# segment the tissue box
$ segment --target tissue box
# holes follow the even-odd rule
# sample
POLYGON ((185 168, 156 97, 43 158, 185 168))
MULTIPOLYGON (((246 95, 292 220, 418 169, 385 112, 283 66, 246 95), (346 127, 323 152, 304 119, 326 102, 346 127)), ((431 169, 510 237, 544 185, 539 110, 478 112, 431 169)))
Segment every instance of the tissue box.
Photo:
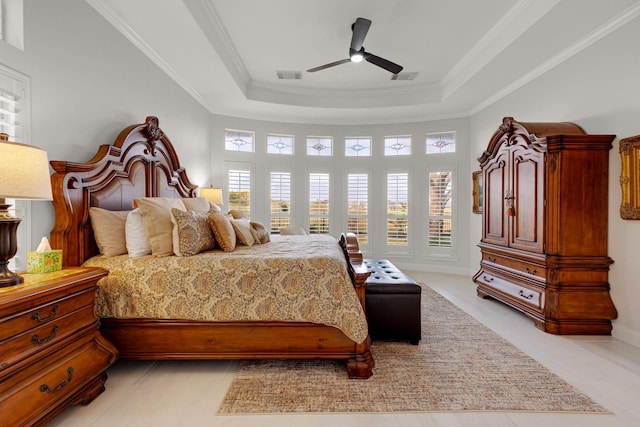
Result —
POLYGON ((52 250, 50 251, 41 252, 29 251, 27 254, 27 273, 46 273, 61 270, 62 268, 62 250, 52 250))

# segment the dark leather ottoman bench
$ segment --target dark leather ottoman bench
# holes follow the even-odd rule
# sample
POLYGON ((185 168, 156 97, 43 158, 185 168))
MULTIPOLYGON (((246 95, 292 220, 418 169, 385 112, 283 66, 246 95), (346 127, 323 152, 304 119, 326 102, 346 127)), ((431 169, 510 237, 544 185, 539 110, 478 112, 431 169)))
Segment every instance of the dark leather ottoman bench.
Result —
POLYGON ((409 340, 411 344, 417 345, 421 338, 421 288, 415 281, 395 267, 392 263, 387 260, 364 259, 363 261, 371 273, 366 282, 365 298, 369 332, 372 339, 382 339, 409 340))

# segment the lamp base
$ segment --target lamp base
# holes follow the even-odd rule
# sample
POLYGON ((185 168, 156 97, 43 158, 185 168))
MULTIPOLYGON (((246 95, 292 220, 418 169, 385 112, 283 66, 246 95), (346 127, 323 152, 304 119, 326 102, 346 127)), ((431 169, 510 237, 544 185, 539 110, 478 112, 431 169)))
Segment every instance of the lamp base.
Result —
POLYGON ((2 217, 0 220, 0 288, 4 287, 17 285, 24 282, 24 278, 9 270, 8 266, 10 261, 17 252, 17 229, 21 220, 19 218, 11 217, 2 217))
POLYGON ((12 272, 8 270, 5 272, 0 273, 0 288, 18 285, 23 283, 24 281, 23 277, 12 272))

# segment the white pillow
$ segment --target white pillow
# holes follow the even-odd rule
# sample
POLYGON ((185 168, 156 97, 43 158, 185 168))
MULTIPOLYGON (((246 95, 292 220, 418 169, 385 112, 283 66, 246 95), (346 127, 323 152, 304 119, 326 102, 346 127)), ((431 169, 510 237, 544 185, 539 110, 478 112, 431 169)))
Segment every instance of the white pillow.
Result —
POLYGON ((125 227, 125 238, 127 250, 130 257, 138 257, 151 254, 151 247, 146 236, 144 228, 142 215, 138 207, 130 212, 127 216, 125 227))

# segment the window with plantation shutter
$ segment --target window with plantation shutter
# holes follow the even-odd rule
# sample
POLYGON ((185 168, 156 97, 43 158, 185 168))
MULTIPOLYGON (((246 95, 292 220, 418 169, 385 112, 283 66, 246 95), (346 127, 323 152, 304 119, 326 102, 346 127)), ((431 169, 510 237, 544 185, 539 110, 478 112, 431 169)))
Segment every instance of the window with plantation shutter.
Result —
MULTIPOLYGON (((9 141, 31 144, 29 131, 30 127, 30 117, 28 105, 30 82, 27 76, 0 65, 0 132, 8 134, 9 141)), ((30 246, 31 234, 31 216, 30 211, 31 201, 6 199, 6 203, 11 204, 10 214, 22 220, 17 232, 17 241, 18 251, 7 267, 14 272, 26 269, 26 253, 30 246)))
POLYGON ((428 245, 431 247, 441 247, 448 248, 452 247, 452 222, 453 214, 452 199, 453 193, 452 189, 453 183, 453 171, 440 171, 438 172, 429 172, 429 179, 428 188, 429 193, 428 198, 428 245))
POLYGON ((348 189, 348 223, 347 227, 348 231, 356 234, 359 243, 364 245, 368 243, 368 186, 369 176, 365 173, 353 173, 348 175, 347 179, 348 189))
POLYGON ((330 175, 327 173, 309 173, 309 230, 310 234, 328 234, 330 225, 329 221, 330 207, 330 175))
POLYGON ((387 173, 387 246, 408 246, 408 197, 408 173, 387 173))
POLYGON ((10 75, 2 73, 0 68, 0 132, 8 134, 10 141, 25 142, 22 110, 25 91, 24 82, 10 75))
POLYGON ((279 234, 281 227, 291 226, 291 172, 271 172, 270 177, 270 231, 274 234, 279 234))
POLYGON ((252 190, 251 173, 251 169, 242 169, 230 168, 228 171, 228 196, 229 210, 238 210, 246 212, 250 217, 251 209, 251 196, 252 190))

